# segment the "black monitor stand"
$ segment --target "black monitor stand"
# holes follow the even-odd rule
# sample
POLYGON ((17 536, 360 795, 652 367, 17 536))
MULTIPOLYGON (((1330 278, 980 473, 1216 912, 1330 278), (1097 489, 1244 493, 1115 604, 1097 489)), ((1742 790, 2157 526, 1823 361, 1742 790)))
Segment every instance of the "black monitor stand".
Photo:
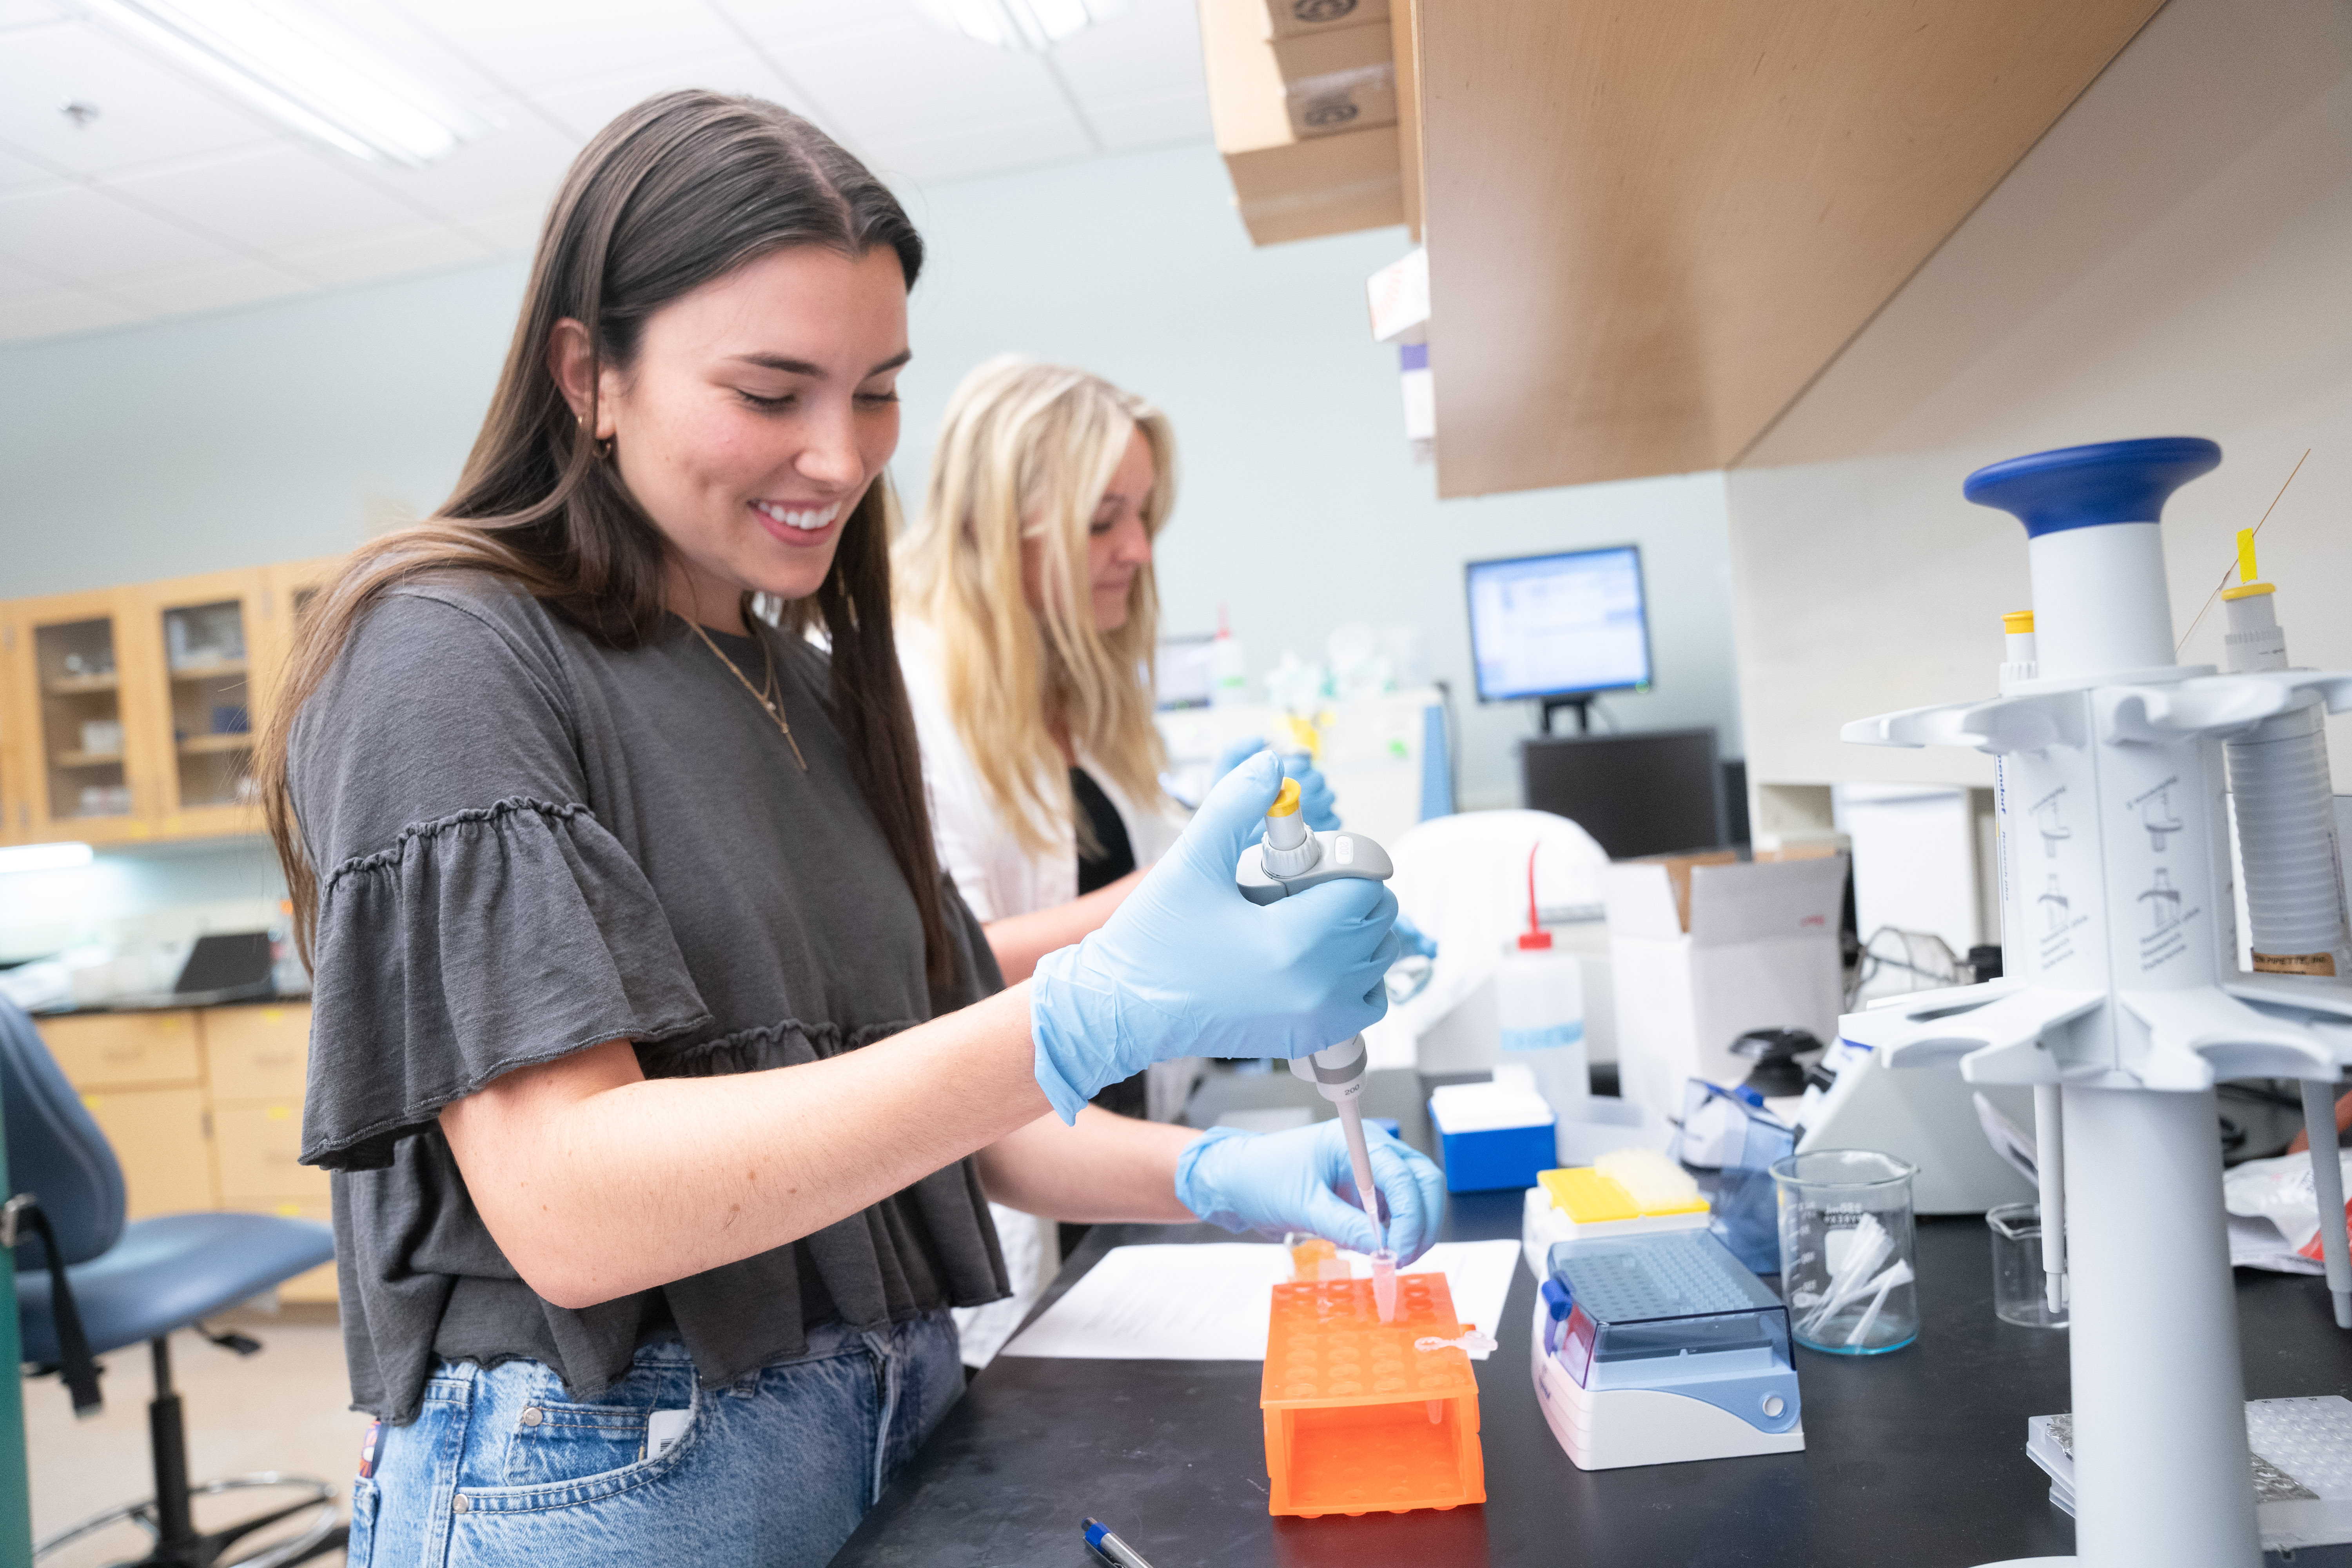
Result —
POLYGON ((1572 709, 1577 715, 1579 733, 1591 734, 1591 705, 1593 700, 1591 694, 1570 696, 1549 697, 1540 700, 1542 733, 1547 736, 1554 734, 1553 719, 1557 711, 1572 709))

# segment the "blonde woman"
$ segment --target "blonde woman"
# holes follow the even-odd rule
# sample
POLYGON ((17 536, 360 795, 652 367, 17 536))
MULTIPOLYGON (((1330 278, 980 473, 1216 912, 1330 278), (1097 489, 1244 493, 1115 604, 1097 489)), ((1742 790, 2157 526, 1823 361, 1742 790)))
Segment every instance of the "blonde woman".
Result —
MULTIPOLYGON (((1173 503, 1173 437, 1166 416, 1146 401, 1086 372, 1004 356, 978 366, 953 394, 938 443, 924 508, 897 551, 900 654, 913 703, 940 861, 980 921, 1008 984, 1030 974, 1038 958, 1096 930, 1180 832, 1185 819, 1158 783, 1165 763, 1150 677, 1158 620, 1151 551, 1173 503)), ((1328 785, 1311 770, 1301 781, 1315 826, 1336 826, 1328 785)), ((1265 748, 1255 739, 1230 751, 1217 773, 1265 748)))
MULTIPOLYGON (((919 742, 939 859, 978 920, 1008 984, 1028 977, 1043 955, 1081 940, 1106 921, 1181 832, 1185 819, 1158 783, 1165 763, 1150 679, 1158 615, 1151 552, 1173 500, 1173 438, 1167 417, 1146 401, 1086 372, 1004 356, 978 366, 953 394, 938 443, 923 511, 896 552, 900 653, 919 742)), ((965 1360, 983 1365, 1058 1258, 1047 1229, 1000 1206, 996 1209, 1016 1297, 963 1316, 965 1360)), ((1141 1073, 1096 1096, 1099 1110, 1142 1117, 1149 1104, 1141 1073)), ((1337 826, 1328 785, 1311 769, 1300 778, 1309 817, 1317 827, 1337 826)), ((1254 739, 1228 751, 1219 774, 1265 748, 1254 739)))

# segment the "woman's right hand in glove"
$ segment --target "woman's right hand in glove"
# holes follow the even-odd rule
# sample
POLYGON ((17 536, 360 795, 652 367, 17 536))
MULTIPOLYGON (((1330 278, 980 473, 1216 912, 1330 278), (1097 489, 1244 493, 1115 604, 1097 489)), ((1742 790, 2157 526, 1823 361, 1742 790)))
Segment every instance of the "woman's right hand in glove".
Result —
POLYGON ((1393 895, 1379 881, 1350 879, 1325 883, 1267 906, 1244 899, 1235 880, 1236 863, 1280 788, 1282 770, 1273 754, 1261 752, 1219 780, 1177 843, 1099 931, 1040 960, 1030 984, 1036 1079, 1066 1122, 1100 1088, 1130 1076, 1155 1061, 1190 1055, 1228 1058, 1297 1057, 1345 1040, 1385 1015, 1383 975, 1401 950, 1390 929, 1398 909, 1393 895))

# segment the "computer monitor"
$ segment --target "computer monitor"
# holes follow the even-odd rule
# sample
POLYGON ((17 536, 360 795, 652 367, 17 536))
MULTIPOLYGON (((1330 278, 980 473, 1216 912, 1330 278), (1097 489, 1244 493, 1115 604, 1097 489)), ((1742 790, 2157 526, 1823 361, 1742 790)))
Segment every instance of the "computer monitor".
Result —
POLYGON ((1702 728, 1614 735, 1530 739, 1521 742, 1520 755, 1524 805, 1577 821, 1613 859, 1714 848, 1727 841, 1723 807, 1723 773, 1717 763, 1715 730, 1702 728))
POLYGON ((1653 679, 1639 548, 1624 545, 1544 555, 1469 563, 1466 569, 1471 636, 1477 692, 1482 702, 1532 699, 1545 701, 1547 730, 1553 707, 1581 704, 1599 692, 1647 689, 1653 679))

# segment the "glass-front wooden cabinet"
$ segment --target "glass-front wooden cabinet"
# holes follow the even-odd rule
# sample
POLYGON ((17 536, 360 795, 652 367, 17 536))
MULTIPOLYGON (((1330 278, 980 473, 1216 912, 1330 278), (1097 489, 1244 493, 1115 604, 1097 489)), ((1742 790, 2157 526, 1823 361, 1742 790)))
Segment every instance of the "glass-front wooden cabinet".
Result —
POLYGON ((119 590, 16 602, 0 626, 0 655, 5 655, 9 690, 0 705, 14 799, 7 802, 7 837, 17 841, 70 838, 99 842, 149 837, 157 809, 160 758, 154 747, 150 694, 138 678, 147 654, 132 594, 119 590))
POLYGON ((0 603, 0 844, 75 839, 95 843, 258 834, 264 826, 251 781, 256 739, 288 661, 301 609, 341 562, 330 557, 77 595, 0 603))
POLYGON ((151 588, 145 610, 162 660, 142 674, 154 684, 152 710, 162 727, 153 742, 171 758, 163 773, 163 818, 156 831, 172 837, 259 830, 251 779, 258 670, 257 624, 264 589, 262 572, 255 570, 175 580, 151 588))

